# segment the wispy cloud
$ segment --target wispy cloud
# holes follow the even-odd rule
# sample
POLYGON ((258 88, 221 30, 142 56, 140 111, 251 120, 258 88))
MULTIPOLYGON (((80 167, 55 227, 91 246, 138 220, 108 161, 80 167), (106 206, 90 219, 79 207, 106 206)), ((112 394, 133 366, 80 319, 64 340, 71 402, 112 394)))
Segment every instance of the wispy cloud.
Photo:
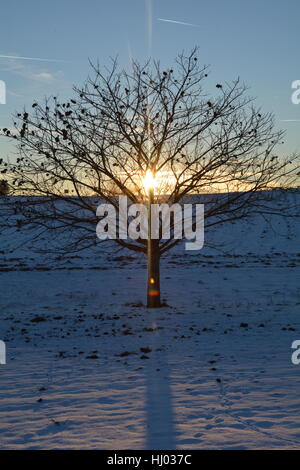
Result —
POLYGON ((52 74, 48 72, 41 72, 39 73, 32 73, 31 76, 34 79, 45 82, 49 82, 54 80, 57 76, 57 75, 52 74))
POLYGON ((56 59, 39 58, 33 57, 16 56, 4 55, 0 55, 0 58, 3 59, 8 59, 27 60, 33 61, 52 62, 65 62, 64 60, 56 59))
POLYGON ((158 18, 158 22, 159 21, 170 23, 178 24, 188 26, 196 27, 200 27, 201 26, 196 24, 190 23, 174 20, 168 19, 158 18))
MULTIPOLYGON (((15 75, 18 75, 26 79, 38 81, 44 83, 49 83, 58 80, 62 79, 63 75, 64 75, 62 71, 49 72, 45 67, 40 68, 40 66, 22 62, 15 59, 6 62, 3 68, 4 71, 9 72, 15 75)), ((0 58, 1 61, 1 55, 0 58)))

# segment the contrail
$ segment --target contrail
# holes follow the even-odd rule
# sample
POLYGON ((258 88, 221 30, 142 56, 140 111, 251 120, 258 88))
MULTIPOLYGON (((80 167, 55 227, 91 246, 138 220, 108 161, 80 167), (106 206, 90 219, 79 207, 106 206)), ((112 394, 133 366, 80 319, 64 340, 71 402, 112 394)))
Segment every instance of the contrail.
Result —
POLYGON ((281 120, 281 122, 300 122, 300 119, 283 119, 285 120, 281 120))
POLYGON ((50 62, 64 62, 63 60, 55 59, 47 59, 31 57, 16 56, 0 55, 0 58, 11 59, 29 60, 37 61, 50 62))
POLYGON ((172 23, 183 25, 195 27, 200 27, 200 25, 189 23, 173 20, 168 19, 158 18, 158 21, 160 21, 172 23))

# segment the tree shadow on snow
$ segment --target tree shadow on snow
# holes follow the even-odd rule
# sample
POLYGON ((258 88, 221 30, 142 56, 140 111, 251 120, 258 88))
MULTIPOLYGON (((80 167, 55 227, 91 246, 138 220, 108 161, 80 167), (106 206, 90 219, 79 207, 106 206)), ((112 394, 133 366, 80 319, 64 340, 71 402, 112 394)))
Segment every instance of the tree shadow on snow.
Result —
POLYGON ((158 331, 151 334, 151 339, 150 346, 152 350, 151 357, 147 360, 145 365, 146 405, 146 438, 145 449, 176 449, 175 432, 170 381, 170 368, 166 351, 162 351, 159 356, 159 363, 155 358, 155 351, 158 345, 157 341, 159 333, 158 331))

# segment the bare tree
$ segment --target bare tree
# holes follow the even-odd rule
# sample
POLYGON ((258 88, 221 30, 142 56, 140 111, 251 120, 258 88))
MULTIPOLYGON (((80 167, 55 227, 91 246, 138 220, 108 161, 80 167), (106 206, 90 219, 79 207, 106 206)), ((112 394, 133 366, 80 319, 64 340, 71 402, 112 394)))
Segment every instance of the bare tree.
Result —
MULTIPOLYGON (((15 115, 14 129, 3 129, 4 135, 17 141, 18 157, 4 163, 3 170, 8 176, 15 195, 31 196, 21 199, 23 222, 49 230, 69 230, 72 242, 60 249, 71 252, 81 250, 95 243, 96 207, 100 200, 105 200, 119 211, 118 195, 126 195, 130 203, 149 202, 182 203, 188 195, 210 193, 204 218, 206 230, 215 225, 246 217, 255 212, 268 212, 266 201, 271 189, 291 187, 298 168, 295 156, 287 158, 278 155, 277 147, 282 143, 283 132, 275 130, 273 116, 254 107, 252 98, 247 97, 247 88, 238 80, 224 84, 214 83, 215 93, 208 95, 202 86, 209 80, 208 67, 199 65, 195 48, 189 55, 179 54, 174 69, 163 69, 158 61, 148 62, 143 65, 133 61, 130 71, 120 70, 114 59, 108 69, 92 64, 92 74, 82 88, 74 88, 74 97, 64 104, 55 96, 45 100, 43 104, 33 102, 32 109, 15 115), (147 171, 151 171, 157 183, 154 191, 147 192, 143 183, 147 171)), ((148 270, 147 303, 149 307, 160 307, 159 263, 161 255, 180 241, 174 237, 174 223, 170 239, 129 239, 116 238, 115 242, 124 248, 148 254, 148 270)))
POLYGON ((9 193, 9 185, 7 180, 0 180, 0 196, 7 196, 9 193))

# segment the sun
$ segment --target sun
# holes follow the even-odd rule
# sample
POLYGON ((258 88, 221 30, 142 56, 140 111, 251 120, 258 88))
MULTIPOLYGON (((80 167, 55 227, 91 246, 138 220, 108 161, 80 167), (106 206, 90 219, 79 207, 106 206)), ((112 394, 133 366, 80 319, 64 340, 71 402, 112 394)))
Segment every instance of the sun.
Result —
POLYGON ((155 176, 151 169, 147 169, 145 176, 143 180, 143 185, 145 189, 146 192, 148 193, 152 190, 157 186, 157 182, 155 178, 155 176))

